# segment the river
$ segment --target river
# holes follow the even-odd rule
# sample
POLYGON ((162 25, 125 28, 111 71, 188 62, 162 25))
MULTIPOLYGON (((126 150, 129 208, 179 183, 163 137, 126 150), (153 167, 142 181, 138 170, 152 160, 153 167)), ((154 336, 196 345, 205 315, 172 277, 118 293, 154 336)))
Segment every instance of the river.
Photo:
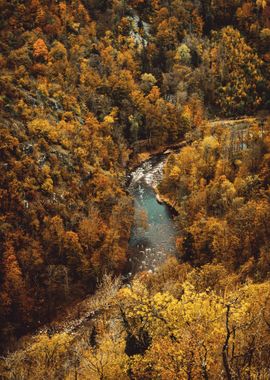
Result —
POLYGON ((134 222, 129 243, 129 252, 128 276, 131 276, 138 272, 143 271, 153 272, 171 255, 175 255, 176 251, 175 241, 177 234, 177 226, 173 219, 173 214, 171 209, 165 204, 161 204, 157 201, 154 189, 162 179, 163 169, 167 157, 164 153, 163 155, 155 156, 145 162, 130 174, 130 181, 128 189, 134 200, 135 215, 134 222))

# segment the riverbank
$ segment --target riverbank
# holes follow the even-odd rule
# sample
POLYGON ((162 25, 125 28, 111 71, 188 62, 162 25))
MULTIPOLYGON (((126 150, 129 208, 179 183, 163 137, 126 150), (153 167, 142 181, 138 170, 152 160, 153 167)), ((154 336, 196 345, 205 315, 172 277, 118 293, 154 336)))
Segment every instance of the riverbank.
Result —
POLYGON ((137 168, 142 164, 152 158, 152 157, 164 154, 168 154, 172 153, 176 150, 181 148, 187 145, 187 143, 185 140, 181 140, 181 141, 171 144, 162 145, 162 146, 155 148, 148 148, 148 149, 141 152, 136 152, 134 149, 132 153, 131 152, 130 158, 128 164, 128 168, 131 172, 137 168))
POLYGON ((156 199, 159 204, 165 204, 171 211, 174 216, 178 215, 179 213, 179 211, 178 211, 175 203, 173 202, 167 197, 160 193, 160 192, 157 185, 156 187, 153 187, 153 189, 156 195, 156 199))

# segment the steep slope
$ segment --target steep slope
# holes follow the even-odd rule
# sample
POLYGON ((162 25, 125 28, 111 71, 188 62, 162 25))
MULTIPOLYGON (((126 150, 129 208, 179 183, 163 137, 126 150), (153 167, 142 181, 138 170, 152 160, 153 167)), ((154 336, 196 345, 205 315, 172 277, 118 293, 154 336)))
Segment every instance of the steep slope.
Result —
MULTIPOLYGON (((213 140, 204 121, 205 115, 235 116, 254 113, 269 106, 269 77, 270 6, 268 1, 222 1, 154 0, 146 2, 140 0, 120 1, 116 0, 90 1, 1 0, 0 5, 0 106, 0 165, 2 175, 0 179, 0 340, 3 347, 16 341, 17 337, 46 321, 50 321, 60 309, 94 291, 98 282, 105 272, 120 273, 125 265, 127 246, 133 217, 132 202, 124 189, 125 169, 134 145, 142 140, 152 149, 179 141, 185 136, 193 146, 183 160, 182 156, 171 159, 173 171, 168 165, 165 181, 169 187, 177 188, 178 206, 182 208, 182 195, 188 196, 194 215, 199 206, 205 207, 212 219, 227 211, 233 201, 241 203, 243 219, 249 221, 249 239, 243 239, 242 220, 234 221, 238 230, 236 247, 231 255, 234 269, 247 264, 243 269, 254 277, 254 267, 262 280, 267 277, 268 270, 264 273, 263 268, 268 256, 267 229, 263 222, 264 212, 268 210, 269 154, 268 128, 261 134, 256 127, 249 143, 250 151, 233 157, 228 164, 222 158, 227 143, 218 130, 213 140), (197 176, 187 168, 185 190, 182 194, 182 160, 188 166, 190 159, 197 176), (214 207, 202 205, 205 192, 197 190, 201 186, 210 193, 209 198, 214 207), (254 239, 251 223, 258 221, 254 239), (261 243, 259 256, 255 246, 259 239, 261 243), (243 183, 245 174, 249 177, 249 183, 243 183), (235 182, 237 198, 231 184, 235 182), (250 213, 260 215, 250 219, 250 213), (261 264, 256 263, 262 257, 261 264)), ((194 264, 210 262, 213 251, 209 247, 213 242, 206 238, 192 250, 194 264), (200 248, 207 246, 202 260, 200 248)), ((193 225, 193 220, 187 220, 187 229, 193 226, 194 237, 201 234, 199 224, 193 225)), ((163 193, 172 197, 165 183, 163 193)), ((179 239, 180 255, 183 259, 182 243, 179 239)))

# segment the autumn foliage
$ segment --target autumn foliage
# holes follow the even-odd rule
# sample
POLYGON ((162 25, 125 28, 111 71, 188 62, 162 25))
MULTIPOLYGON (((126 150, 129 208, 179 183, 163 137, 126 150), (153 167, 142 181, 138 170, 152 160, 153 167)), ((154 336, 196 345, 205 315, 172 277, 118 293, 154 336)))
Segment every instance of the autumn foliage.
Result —
POLYGON ((270 143, 268 114, 270 102, 270 5, 268 0, 247 1, 131 0, 10 1, 2 0, 0 4, 0 212, 0 351, 14 349, 18 338, 52 320, 68 306, 95 292, 106 272, 113 276, 99 297, 104 301, 95 325, 97 338, 94 344, 85 331, 79 337, 64 331, 36 336, 26 348, 0 360, 0 377, 4 379, 139 379, 266 379, 269 375, 269 323, 270 222, 269 187, 270 143), (119 288, 110 296, 116 276, 122 273, 126 263, 128 242, 133 218, 132 200, 125 190, 125 180, 130 159, 136 162, 137 153, 173 145, 184 139, 187 146, 169 157, 164 168, 164 178, 158 189, 161 196, 179 213, 176 221, 181 231, 177 241, 177 258, 171 259, 154 274, 139 274, 130 287, 119 288), (206 120, 246 115, 257 116, 240 128, 206 120))

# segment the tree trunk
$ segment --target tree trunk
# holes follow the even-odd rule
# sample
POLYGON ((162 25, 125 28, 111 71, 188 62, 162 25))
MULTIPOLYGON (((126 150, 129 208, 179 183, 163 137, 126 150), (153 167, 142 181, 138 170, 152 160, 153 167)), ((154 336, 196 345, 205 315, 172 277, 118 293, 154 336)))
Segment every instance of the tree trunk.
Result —
POLYGON ((229 341, 231 334, 231 332, 229 328, 229 323, 230 309, 230 305, 226 305, 227 310, 226 313, 226 329, 227 333, 225 342, 223 346, 222 353, 223 363, 225 371, 226 377, 229 380, 233 380, 233 376, 232 376, 230 367, 228 359, 228 351, 229 341))

